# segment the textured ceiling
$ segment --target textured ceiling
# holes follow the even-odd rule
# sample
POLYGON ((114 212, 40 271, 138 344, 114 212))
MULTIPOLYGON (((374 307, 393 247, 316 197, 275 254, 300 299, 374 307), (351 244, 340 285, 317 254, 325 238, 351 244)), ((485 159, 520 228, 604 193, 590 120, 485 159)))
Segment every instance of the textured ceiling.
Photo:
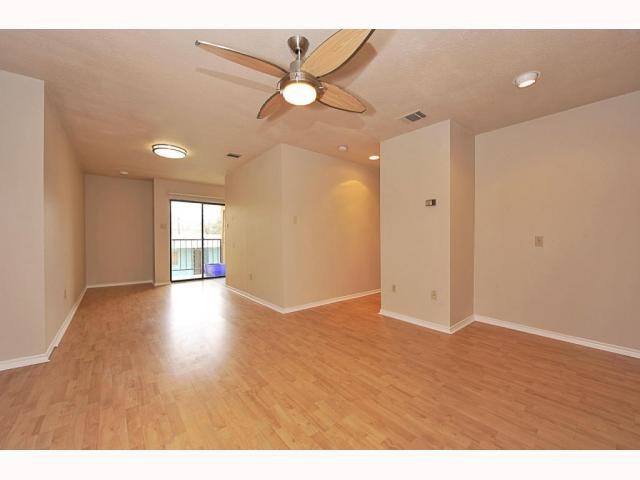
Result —
POLYGON ((203 31, 124 30, 26 31, 0 31, 0 69, 43 79, 87 172, 114 175, 123 168, 136 177, 161 177, 221 184, 227 171, 278 143, 287 143, 349 160, 369 163, 367 156, 379 150, 379 141, 450 117, 478 133, 640 89, 640 31, 510 30, 378 30, 346 67, 327 78, 362 98, 370 109, 363 116, 318 106, 297 107, 266 121, 254 119, 259 107, 274 90, 277 79, 228 62, 193 46, 196 39, 224 44, 287 66, 292 59, 285 40, 294 33, 305 34, 311 43, 310 51, 334 31, 326 30, 225 30, 203 31), (160 159, 150 153, 150 145, 159 142, 177 143, 190 151, 189 158, 180 161, 160 159), (517 90, 511 83, 513 77, 524 70, 541 70, 541 81, 531 89, 517 90), (420 107, 428 118, 412 124, 398 118, 420 107), (238 160, 224 158, 229 151, 244 155, 238 160), (338 144, 349 144, 348 153, 337 152, 338 144))

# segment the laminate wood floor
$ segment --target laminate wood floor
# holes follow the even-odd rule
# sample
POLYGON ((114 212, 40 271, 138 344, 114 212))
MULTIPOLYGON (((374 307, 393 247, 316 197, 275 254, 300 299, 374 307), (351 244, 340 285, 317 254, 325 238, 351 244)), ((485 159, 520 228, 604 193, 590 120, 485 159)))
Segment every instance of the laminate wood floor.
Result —
POLYGON ((161 287, 141 286, 89 289, 62 342, 49 363, 0 372, 0 447, 6 449, 375 449, 384 448, 421 449, 640 448, 640 360, 612 354, 482 324, 474 324, 451 336, 380 316, 378 295, 282 316, 227 290, 221 281, 208 280, 161 287))

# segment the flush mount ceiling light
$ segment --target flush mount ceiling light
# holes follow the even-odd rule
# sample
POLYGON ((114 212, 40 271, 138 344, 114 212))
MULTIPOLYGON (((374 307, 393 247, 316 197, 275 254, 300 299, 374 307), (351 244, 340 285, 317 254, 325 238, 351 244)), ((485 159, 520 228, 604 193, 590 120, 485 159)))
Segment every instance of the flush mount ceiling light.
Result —
POLYGON ((526 88, 531 86, 537 82, 540 77, 541 73, 537 71, 529 71, 520 74, 514 78, 513 83, 517 88, 526 88))
POLYGON ((124 175, 124 176, 128 175, 129 172, 124 170, 122 170, 118 173, 120 173, 120 175, 124 175))
POLYGON ((339 151, 344 152, 348 151, 348 146, 346 145, 339 145, 337 148, 339 151))
POLYGON ((181 159, 187 157, 187 151, 183 148, 174 145, 166 144, 156 144, 152 146, 152 151, 157 155, 165 158, 176 159, 181 159))
POLYGON ((368 157, 370 159, 368 160, 376 161, 374 160, 379 160, 380 158, 380 156, 378 155, 372 155, 368 157))

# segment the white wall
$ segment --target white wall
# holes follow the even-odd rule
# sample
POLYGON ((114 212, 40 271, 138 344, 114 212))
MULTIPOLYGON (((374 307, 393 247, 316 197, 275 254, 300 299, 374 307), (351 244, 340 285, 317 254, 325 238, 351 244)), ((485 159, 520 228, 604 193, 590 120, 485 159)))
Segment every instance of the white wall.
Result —
POLYGON ((85 267, 84 180, 82 170, 53 105, 46 100, 44 112, 44 180, 45 234, 45 295, 46 299, 45 340, 47 345, 51 342, 84 290, 86 277, 85 267))
POLYGON ((44 85, 42 81, 6 72, 0 70, 0 159, 2 186, 0 190, 0 223, 2 230, 0 237, 0 250, 3 256, 0 274, 0 361, 19 357, 41 354, 45 348, 45 336, 44 319, 45 314, 44 223, 44 85))
POLYGON ((392 312, 443 325, 449 327, 450 320, 450 121, 445 121, 381 142, 380 186, 382 291, 382 309, 392 312), (425 207, 425 199, 437 199, 437 207, 425 207), (432 290, 438 291, 438 300, 432 300, 430 294, 432 290), (392 292, 392 285, 396 285, 396 291, 392 292))
POLYGON ((226 182, 227 208, 227 284, 281 307, 286 308, 372 290, 379 289, 379 201, 378 173, 376 168, 345 161, 286 145, 279 145, 229 173, 226 182))
POLYGON ((153 223, 153 181, 94 175, 85 175, 85 207, 86 271, 88 285, 153 281, 154 258, 153 249, 154 240, 153 223))
POLYGON ((415 320, 436 324, 446 329, 473 314, 473 282, 474 150, 473 134, 452 121, 445 121, 381 142, 381 195, 382 267, 382 311, 396 317, 410 317, 415 320), (427 199, 436 199, 436 206, 424 206, 427 199))
POLYGON ((362 165, 287 145, 282 145, 283 165, 282 190, 285 294, 284 305, 289 307, 350 294, 380 289, 380 277, 379 169, 373 165, 362 165))
POLYGON ((169 206, 170 200, 184 200, 201 202, 224 203, 225 191, 224 186, 179 181, 156 178, 153 182, 154 238, 154 253, 155 275, 154 282, 158 285, 169 283, 170 279, 169 239, 170 231, 170 211, 169 206))
POLYGON ((226 223, 226 284, 279 306, 284 306, 283 221, 282 188, 282 147, 278 145, 261 155, 237 168, 226 176, 226 207, 225 211, 226 223))
POLYGON ((454 324, 467 318, 474 313, 474 212, 475 194, 474 190, 475 176, 475 137, 471 132, 455 122, 451 120, 450 185, 451 190, 450 251, 450 282, 451 300, 450 321, 454 324))
POLYGON ((479 135, 476 139, 476 313, 498 319, 631 348, 640 348, 640 201, 640 91, 479 135), (534 248, 535 235, 544 236, 544 247, 534 248))

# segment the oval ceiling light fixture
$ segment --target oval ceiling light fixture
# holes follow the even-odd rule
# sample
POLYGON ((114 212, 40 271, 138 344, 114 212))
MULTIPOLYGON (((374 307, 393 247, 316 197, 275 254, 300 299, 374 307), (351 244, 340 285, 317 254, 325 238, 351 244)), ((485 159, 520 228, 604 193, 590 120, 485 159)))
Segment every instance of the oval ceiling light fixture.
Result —
POLYGON ((368 157, 370 159, 368 160, 376 161, 374 160, 379 160, 380 158, 380 156, 378 155, 372 155, 368 157))
POLYGON ((128 175, 129 172, 124 170, 120 170, 122 171, 119 171, 119 174, 124 176, 128 175))
POLYGON ((538 71, 530 71, 519 74, 513 80, 513 84, 518 88, 526 88, 531 86, 535 84, 542 74, 538 71))
POLYGON ((282 94, 285 100, 292 105, 299 106, 309 105, 315 101, 317 94, 316 89, 308 83, 304 82, 293 82, 286 85, 282 91, 282 94))
POLYGON ((152 147, 152 151, 157 155, 165 158, 176 159, 181 159, 186 157, 187 153, 186 149, 178 146, 167 144, 154 144, 152 147))
POLYGON ((321 86, 319 81, 311 75, 303 71, 293 71, 281 79, 278 84, 278 89, 284 98, 286 102, 296 106, 302 106, 311 104, 317 99, 317 90, 321 86))
POLYGON ((339 151, 344 152, 348 151, 348 146, 346 145, 339 145, 337 148, 339 151))

